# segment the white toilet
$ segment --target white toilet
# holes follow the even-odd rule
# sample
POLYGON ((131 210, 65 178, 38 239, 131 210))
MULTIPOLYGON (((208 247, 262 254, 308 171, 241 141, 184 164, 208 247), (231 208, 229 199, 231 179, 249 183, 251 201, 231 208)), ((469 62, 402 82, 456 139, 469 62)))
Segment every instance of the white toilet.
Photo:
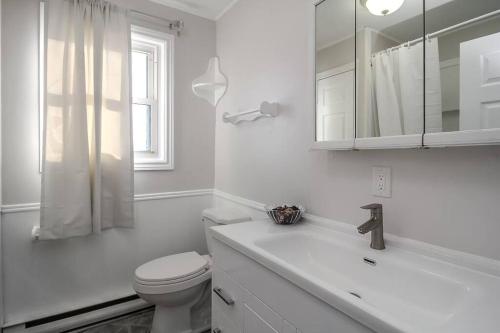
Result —
MULTIPOLYGON (((152 333, 191 333, 191 309, 201 298, 204 290, 210 282, 212 261, 210 255, 200 255, 196 252, 188 252, 168 256, 156 259, 142 265, 136 269, 135 274, 134 288, 138 295, 146 301, 155 305, 152 333)), ((204 224, 208 250, 211 255, 211 237, 208 229, 213 226, 237 223, 251 220, 247 214, 239 210, 226 208, 211 208, 203 211, 201 220, 204 224)))

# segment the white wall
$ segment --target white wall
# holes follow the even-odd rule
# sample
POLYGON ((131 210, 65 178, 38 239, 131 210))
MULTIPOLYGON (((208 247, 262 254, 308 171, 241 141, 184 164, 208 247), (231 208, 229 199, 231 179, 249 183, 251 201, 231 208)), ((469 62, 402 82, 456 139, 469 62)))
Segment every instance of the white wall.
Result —
POLYGON ((212 205, 212 195, 182 198, 136 202, 136 224, 134 229, 115 229, 106 231, 99 235, 52 242, 33 242, 30 237, 32 224, 38 219, 38 212, 4 214, 2 219, 4 284, 5 318, 7 324, 21 323, 27 320, 39 318, 131 295, 133 294, 132 284, 134 271, 139 265, 148 261, 168 254, 195 251, 207 253, 203 227, 200 216, 202 210, 212 205))
POLYGON ((222 67, 230 82, 228 93, 218 107, 216 125, 216 189, 257 201, 270 203, 288 200, 302 203, 314 214, 354 224, 361 224, 369 216, 358 207, 371 201, 384 203, 386 231, 398 235, 493 258, 500 259, 500 221, 498 207, 500 200, 500 147, 482 147, 424 150, 337 152, 318 152, 309 150, 313 134, 312 130, 314 97, 313 93, 312 40, 309 0, 241 0, 217 22, 217 48, 222 67), (221 121, 221 113, 254 107, 264 100, 279 101, 282 105, 282 113, 277 119, 266 119, 236 127, 221 121), (393 196, 390 200, 371 197, 371 167, 375 165, 387 165, 393 168, 393 196))
MULTIPOLYGON (((113 0, 123 6, 156 15, 174 19, 182 19, 185 23, 185 30, 180 38, 175 39, 175 158, 176 170, 172 171, 136 172, 136 193, 149 193, 214 187, 214 145, 215 135, 213 107, 206 102, 193 96, 190 85, 193 79, 205 72, 209 57, 215 56, 215 22, 161 6, 146 0, 113 0)), ((3 197, 3 204, 15 204, 39 201, 40 184, 38 149, 38 32, 39 0, 5 0, 3 14, 3 60, 4 70, 2 74, 3 90, 3 136, 4 140, 3 197)))
MULTIPOLYGON (((6 323, 12 323, 95 303, 130 294, 133 270, 141 263, 156 257, 191 250, 206 252, 203 230, 200 220, 201 210, 211 205, 211 197, 207 196, 136 203, 136 227, 132 230, 109 230, 101 235, 59 242, 30 242, 31 229, 38 221, 38 212, 25 212, 3 215, 1 223, 3 267, 6 323)), ((39 202, 40 188, 40 176, 38 170, 38 84, 38 24, 39 0, 3 0, 2 21, 2 103, 3 121, 1 131, 3 146, 2 190, 4 206, 39 202)), ((182 19, 185 23, 185 31, 175 42, 175 154, 176 170, 170 171, 136 172, 136 194, 212 188, 214 183, 214 159, 215 121, 214 108, 204 101, 194 97, 191 91, 191 81, 205 71, 209 58, 215 55, 215 22, 142 0, 113 0, 124 6, 171 19, 182 19)))

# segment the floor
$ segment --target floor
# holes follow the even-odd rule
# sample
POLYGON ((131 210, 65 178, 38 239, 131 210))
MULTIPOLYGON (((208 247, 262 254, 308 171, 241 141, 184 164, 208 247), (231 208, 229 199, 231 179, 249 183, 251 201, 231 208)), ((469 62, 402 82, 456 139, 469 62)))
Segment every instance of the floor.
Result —
MULTIPOLYGON (((105 323, 100 324, 93 327, 80 330, 74 331, 74 333, 150 333, 154 310, 147 310, 142 312, 136 313, 129 316, 109 321, 105 323)), ((210 333, 210 330, 209 330, 203 333, 210 333)))
POLYGON ((84 331, 77 331, 80 333, 149 333, 151 329, 152 320, 153 316, 153 310, 146 311, 134 314, 127 317, 121 318, 101 324, 97 326, 83 330, 84 331))

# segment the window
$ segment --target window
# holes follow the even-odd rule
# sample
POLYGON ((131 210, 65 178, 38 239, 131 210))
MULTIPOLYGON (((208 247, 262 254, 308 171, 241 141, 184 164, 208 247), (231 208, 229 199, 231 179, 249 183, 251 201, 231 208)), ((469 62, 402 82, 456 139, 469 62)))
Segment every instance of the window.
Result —
POLYGON ((174 169, 173 152, 173 112, 172 107, 173 103, 173 37, 167 34, 139 27, 133 25, 132 33, 131 72, 133 139, 135 163, 136 170, 170 170, 174 169))
MULTIPOLYGON (((165 33, 136 26, 131 26, 131 87, 132 103, 131 107, 132 117, 135 170, 174 170, 173 83, 173 63, 174 45, 173 36, 165 33)), ((40 147, 39 151, 40 161, 40 173, 42 164, 43 122, 43 111, 45 88, 44 82, 45 70, 45 11, 44 2, 40 3, 40 34, 39 57, 39 111, 40 147)))

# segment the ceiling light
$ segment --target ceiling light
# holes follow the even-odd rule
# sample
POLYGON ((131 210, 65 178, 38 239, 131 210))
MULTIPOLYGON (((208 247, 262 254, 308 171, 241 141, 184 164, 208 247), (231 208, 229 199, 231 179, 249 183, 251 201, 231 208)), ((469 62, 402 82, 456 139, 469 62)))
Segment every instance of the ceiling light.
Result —
POLYGON ((405 0, 361 0, 362 5, 367 8, 370 13, 374 15, 381 16, 388 15, 396 11, 401 7, 405 0))

